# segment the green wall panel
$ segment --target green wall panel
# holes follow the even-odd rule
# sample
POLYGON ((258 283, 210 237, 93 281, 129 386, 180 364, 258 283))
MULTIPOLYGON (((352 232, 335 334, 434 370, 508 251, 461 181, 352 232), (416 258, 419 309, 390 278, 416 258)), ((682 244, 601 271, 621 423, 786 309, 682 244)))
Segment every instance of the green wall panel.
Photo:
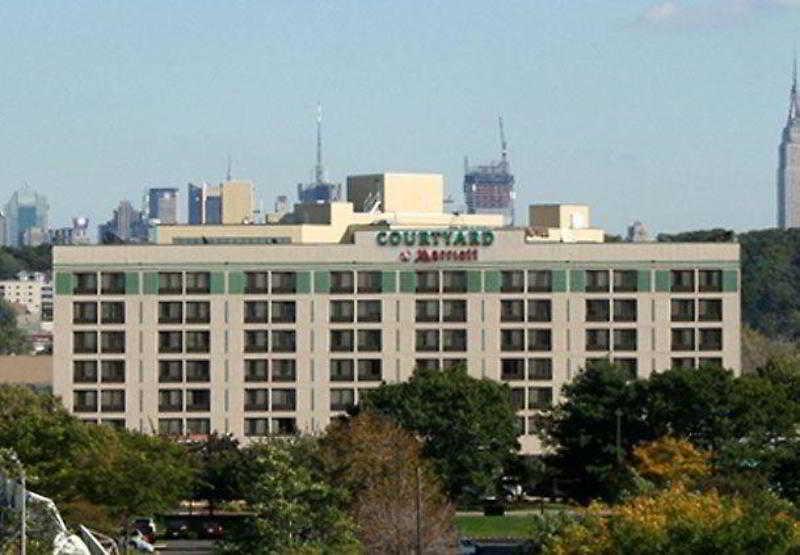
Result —
POLYGON ((480 271, 467 271, 467 291, 472 293, 477 292, 481 292, 482 288, 482 276, 480 271))
POLYGON ((552 270, 552 292, 567 292, 567 274, 566 270, 552 270))
POLYGON ((502 280, 500 271, 495 271, 484 271, 484 291, 490 293, 496 293, 501 291, 502 280))
POLYGON ((659 270, 655 272, 655 290, 658 292, 669 292, 671 289, 671 274, 669 270, 659 270))
POLYGON ((736 292, 738 289, 738 274, 736 270, 724 270, 722 274, 722 290, 725 292, 736 292))
POLYGON ((570 291, 575 292, 584 292, 586 287, 586 275, 585 270, 571 270, 570 273, 570 291))
POLYGON ((126 272, 125 277, 125 293, 129 295, 138 295, 140 292, 140 287, 139 272, 126 272))
POLYGON ((143 293, 149 295, 153 295, 158 294, 158 288, 159 282, 158 273, 152 272, 148 272, 143 274, 143 293))
POLYGON ((331 284, 331 277, 330 272, 326 271, 315 271, 314 274, 314 293, 329 293, 331 284))
POLYGON ((637 290, 640 292, 650 292, 652 288, 651 283, 651 270, 639 270, 637 278, 637 290))
POLYGON ((400 274, 400 291, 406 293, 412 293, 416 291, 417 280, 416 277, 416 273, 412 271, 401 271, 400 274))
POLYGON ((395 293, 397 289, 397 275, 395 271, 383 271, 381 278, 381 291, 384 293, 395 293))
POLYGON ((66 272, 57 272, 55 282, 55 290, 56 294, 61 295, 71 295, 73 292, 73 274, 66 272))
POLYGON ((225 272, 211 272, 210 275, 210 294, 225 294, 225 272))
POLYGON ((246 280, 244 272, 228 272, 228 294, 243 294, 245 289, 246 280))
POLYGON ((302 294, 306 294, 311 292, 311 272, 297 272, 296 277, 296 289, 297 293, 302 294))

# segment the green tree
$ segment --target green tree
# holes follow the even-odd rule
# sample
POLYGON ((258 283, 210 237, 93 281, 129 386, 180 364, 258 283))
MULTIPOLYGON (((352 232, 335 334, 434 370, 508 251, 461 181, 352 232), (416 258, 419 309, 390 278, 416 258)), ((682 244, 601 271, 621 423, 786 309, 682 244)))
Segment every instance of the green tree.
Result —
POLYGON ((406 429, 418 435, 424 442, 424 455, 433 460, 435 468, 444 481, 450 499, 473 498, 494 492, 506 464, 519 449, 516 413, 512 405, 508 386, 486 379, 474 379, 462 366, 443 370, 418 369, 408 382, 384 385, 368 393, 362 407, 377 411, 392 418, 406 429))
POLYGON ((241 499, 246 485, 242 477, 243 465, 243 454, 239 447, 239 441, 228 435, 221 435, 214 433, 205 440, 194 444, 190 447, 198 472, 193 493, 194 499, 207 500, 209 507, 209 511, 212 515, 215 508, 220 502, 241 499))
POLYGON ((344 490, 326 483, 309 462, 307 444, 281 440, 251 445, 244 450, 249 485, 243 496, 254 515, 240 530, 233 530, 220 548, 223 552, 253 555, 315 553, 345 554, 358 552, 358 543, 355 538, 353 523, 342 508, 346 495, 344 490))
POLYGON ((0 298, 0 355, 19 354, 27 354, 31 352, 31 343, 29 338, 22 329, 18 328, 16 315, 10 304, 4 300, 0 298))

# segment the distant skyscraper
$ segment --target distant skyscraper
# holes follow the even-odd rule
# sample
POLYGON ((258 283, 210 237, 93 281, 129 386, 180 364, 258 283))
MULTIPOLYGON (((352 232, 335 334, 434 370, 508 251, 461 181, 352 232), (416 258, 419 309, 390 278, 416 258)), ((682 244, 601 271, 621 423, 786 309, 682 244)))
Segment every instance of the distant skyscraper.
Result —
POLYGON ((779 162, 777 180, 777 191, 778 201, 777 212, 778 228, 789 228, 800 227, 800 99, 798 99, 797 82, 797 61, 795 60, 787 121, 782 132, 782 138, 779 148, 779 162))
MULTIPOLYGON (((17 247, 22 245, 25 232, 32 228, 36 228, 45 234, 48 228, 48 215, 49 207, 45 196, 37 193, 26 185, 13 193, 5 208, 6 224, 6 243, 10 246, 17 247)), ((38 237, 38 233, 34 232, 34 236, 38 237)))
POLYGON ((636 220, 632 225, 628 227, 627 232, 626 240, 629 242, 646 242, 650 241, 649 233, 647 229, 642 222, 636 220))
POLYGON ((299 202, 304 203, 331 202, 340 200, 341 196, 341 184, 333 183, 326 180, 324 167, 322 160, 322 136, 321 132, 322 114, 322 110, 321 105, 318 105, 317 120, 317 137, 316 160, 314 182, 307 184, 298 184, 297 189, 299 202))
POLYGON ((151 220, 156 219, 163 224, 173 224, 177 223, 177 202, 178 188, 149 188, 147 195, 148 212, 147 217, 151 220))
POLYGON ((80 216, 72 218, 72 226, 59 228, 50 231, 50 243, 54 245, 86 245, 91 243, 88 231, 89 221, 87 217, 80 216))
POLYGON ((98 239, 100 243, 129 242, 146 242, 148 237, 148 228, 143 213, 135 209, 129 200, 123 200, 115 210, 111 219, 104 224, 98 226, 98 239))
POLYGON ((499 120, 501 144, 501 160, 485 165, 470 167, 466 158, 463 191, 468 214, 503 214, 506 225, 514 225, 514 201, 515 197, 514 186, 515 182, 514 175, 510 173, 510 167, 507 154, 507 145, 504 132, 502 116, 499 120))
POLYGON ((7 219, 4 213, 0 210, 0 246, 4 246, 7 245, 7 219))

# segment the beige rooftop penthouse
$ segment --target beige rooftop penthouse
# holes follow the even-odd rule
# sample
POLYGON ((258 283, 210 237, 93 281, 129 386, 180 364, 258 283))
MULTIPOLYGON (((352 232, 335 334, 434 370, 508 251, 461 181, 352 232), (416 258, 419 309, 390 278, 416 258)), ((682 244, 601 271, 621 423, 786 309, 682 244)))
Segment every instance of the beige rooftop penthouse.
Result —
MULTIPOLYGON (((444 211, 444 180, 441 174, 382 173, 347 177, 347 200, 343 202, 296 204, 292 213, 267 216, 268 224, 232 224, 227 218, 222 225, 159 225, 155 233, 155 242, 159 244, 223 244, 352 243, 355 231, 367 229, 393 229, 500 228, 504 225, 502 215, 448 213, 444 211)), ((531 225, 526 234, 527 241, 585 242, 603 242, 603 231, 589 228, 589 208, 584 205, 549 205, 530 209, 531 225)))

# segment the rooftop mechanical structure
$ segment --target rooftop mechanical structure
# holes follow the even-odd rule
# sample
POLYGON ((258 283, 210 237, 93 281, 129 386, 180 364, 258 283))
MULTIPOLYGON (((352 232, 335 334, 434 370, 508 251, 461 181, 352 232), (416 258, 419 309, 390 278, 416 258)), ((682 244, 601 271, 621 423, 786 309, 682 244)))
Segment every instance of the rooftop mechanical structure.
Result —
POLYGON ((514 189, 515 179, 510 169, 502 115, 499 119, 499 125, 501 145, 501 159, 485 165, 471 166, 465 156, 465 171, 463 189, 468 214, 502 214, 506 225, 514 225, 514 204, 515 194, 514 189))

